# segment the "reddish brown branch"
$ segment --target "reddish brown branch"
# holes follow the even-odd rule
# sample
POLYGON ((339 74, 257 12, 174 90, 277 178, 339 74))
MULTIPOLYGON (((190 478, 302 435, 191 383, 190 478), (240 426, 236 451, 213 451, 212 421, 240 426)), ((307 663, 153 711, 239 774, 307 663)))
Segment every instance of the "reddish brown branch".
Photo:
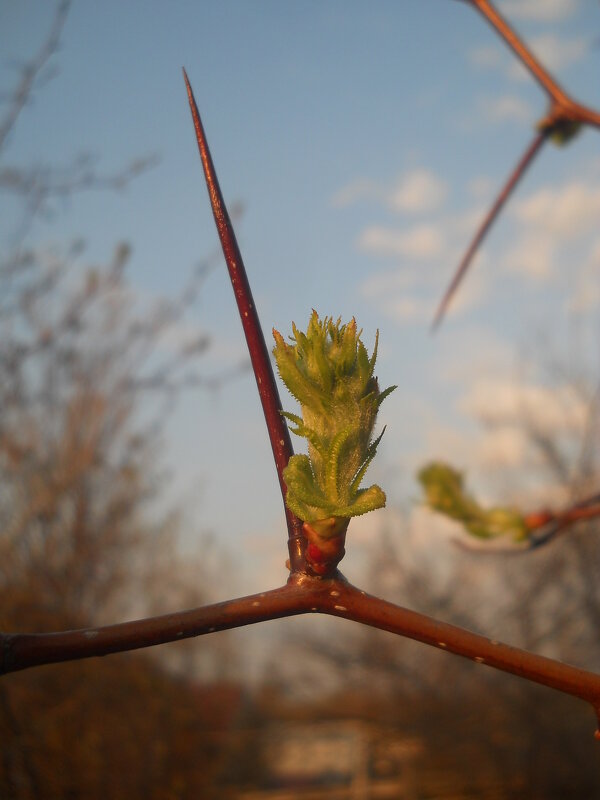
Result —
POLYGON ((556 80, 543 65, 539 62, 531 51, 494 6, 487 0, 471 0, 482 15, 513 51, 524 66, 549 96, 553 110, 559 114, 565 121, 578 122, 600 127, 600 113, 595 111, 576 102, 562 89, 556 80))
POLYGON ((571 510, 558 515, 557 516, 557 523, 562 527, 566 527, 581 521, 589 520, 598 516, 600 516, 600 504, 571 510))
POLYGON ((505 203, 546 140, 548 132, 544 130, 537 133, 506 182, 475 234, 454 275, 437 309, 432 325, 432 329, 436 329, 442 320, 450 303, 477 251, 505 203))
POLYGON ((90 629, 42 634, 1 634, 2 656, 0 667, 0 674, 21 670, 40 665, 104 655, 143 648, 272 619, 304 613, 308 610, 306 595, 294 583, 279 589, 199 608, 156 617, 90 629))
MULTIPOLYGON (((395 605, 369 595, 347 584, 338 582, 329 593, 335 595, 329 602, 328 613, 407 637, 526 679, 591 703, 600 727, 600 676, 555 660, 519 649, 395 605)), ((594 734, 600 739, 600 729, 594 734)))
POLYGON ((549 72, 536 58, 531 51, 489 0, 468 0, 484 17, 487 21, 509 46, 520 61, 548 95, 550 102, 549 111, 538 124, 538 133, 511 175, 475 235, 438 307, 432 325, 433 331, 439 326, 455 293, 485 236, 501 210, 503 205, 548 136, 555 132, 562 132, 569 136, 576 130, 579 123, 600 127, 600 113, 578 103, 566 94, 549 72))
POLYGON ((568 508, 558 512, 545 509, 530 514, 525 517, 525 521, 530 533, 530 549, 536 549, 548 543, 567 530, 571 526, 580 522, 589 520, 600 516, 600 494, 595 494, 582 500, 568 508))
POLYGON ((600 675, 507 645, 379 599, 357 589, 341 578, 326 580, 304 576, 293 576, 286 586, 271 591, 196 609, 144 620, 85 630, 45 634, 1 634, 2 658, 0 674, 21 670, 38 665, 103 655, 121 651, 137 649, 273 619, 313 612, 318 612, 347 619, 412 639, 543 685, 589 702, 598 715, 600 708, 600 675))
POLYGON ((566 509, 556 512, 546 508, 535 511, 524 516, 524 520, 528 538, 524 541, 510 542, 500 539, 495 539, 484 541, 470 537, 464 537, 454 540, 456 544, 463 549, 491 555, 518 555, 528 553, 549 543, 561 534, 565 533, 572 525, 600 517, 600 494, 596 493, 580 501, 566 509))
POLYGON ((557 525, 563 528, 567 527, 578 522, 588 520, 600 516, 600 496, 596 494, 591 498, 589 498, 559 512, 553 512, 549 510, 543 510, 529 514, 525 517, 525 521, 528 528, 532 532, 544 527, 550 523, 557 525))
POLYGON ((288 544, 292 571, 304 571, 304 539, 302 535, 302 523, 285 505, 286 486, 283 477, 283 471, 293 453, 289 432, 281 413, 282 408, 270 358, 251 291, 245 267, 220 187, 193 92, 184 68, 183 72, 199 150, 214 218, 227 266, 246 340, 266 422, 284 503, 288 533, 288 544))
POLYGON ((569 102, 569 98, 556 81, 540 63, 531 51, 493 5, 486 0, 471 0, 482 15, 513 51, 517 57, 554 102, 565 104, 569 102))

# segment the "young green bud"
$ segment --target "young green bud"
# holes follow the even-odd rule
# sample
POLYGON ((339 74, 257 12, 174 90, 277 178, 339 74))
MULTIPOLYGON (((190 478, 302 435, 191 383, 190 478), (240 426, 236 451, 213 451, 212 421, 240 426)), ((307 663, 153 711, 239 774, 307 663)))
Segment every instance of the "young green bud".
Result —
POLYGON ((376 485, 361 489, 361 482, 383 435, 372 439, 378 410, 383 400, 396 386, 380 392, 374 370, 377 351, 377 337, 372 357, 367 353, 354 319, 346 325, 327 316, 321 320, 314 310, 305 334, 293 326, 292 344, 287 344, 279 332, 273 331, 275 341, 274 354, 280 376, 291 393, 301 404, 301 416, 283 412, 293 425, 292 432, 308 440, 308 455, 294 455, 283 472, 287 490, 286 504, 322 540, 338 537, 350 518, 384 506, 386 498, 381 488, 376 485))
POLYGON ((417 477, 424 490, 427 503, 429 507, 461 523, 469 534, 480 538, 488 539, 500 536, 509 536, 518 541, 525 538, 528 530, 524 517, 518 510, 501 507, 486 509, 482 508, 475 499, 463 489, 463 475, 447 464, 440 462, 434 462, 421 469, 417 477))

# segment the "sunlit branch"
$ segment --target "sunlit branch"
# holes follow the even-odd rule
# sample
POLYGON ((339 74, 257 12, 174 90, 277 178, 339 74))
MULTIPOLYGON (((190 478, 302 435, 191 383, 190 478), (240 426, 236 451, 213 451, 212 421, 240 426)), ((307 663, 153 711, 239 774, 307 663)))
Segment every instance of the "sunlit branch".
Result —
POLYGON ((198 608, 150 618, 90 629, 40 634, 0 634, 1 653, 0 674, 12 672, 40 665, 106 655, 113 653, 139 649, 286 616, 291 616, 308 611, 306 596, 296 585, 289 585, 271 591, 198 608))
MULTIPOLYGON (((369 595, 349 585, 340 582, 333 588, 334 596, 329 602, 328 613, 407 637, 486 665, 518 676, 589 702, 593 708, 600 727, 600 675, 542 656, 519 649, 395 605, 369 595)), ((600 739, 600 730, 596 730, 596 737, 600 739)))
POLYGON ((504 40, 525 67, 547 93, 552 100, 565 104, 570 100, 555 80, 539 62, 530 50, 496 8, 487 0, 470 0, 494 29, 504 40))
POLYGON ((2 647, 0 674, 7 673, 45 664, 111 654, 116 652, 133 650, 279 618, 314 612, 337 616, 412 639, 543 685, 589 702, 598 715, 600 708, 600 676, 564 663, 519 649, 371 596, 347 583, 342 577, 326 580, 304 576, 293 576, 287 585, 271 591, 187 611, 115 625, 84 630, 42 634, 2 634, 0 640, 2 647))

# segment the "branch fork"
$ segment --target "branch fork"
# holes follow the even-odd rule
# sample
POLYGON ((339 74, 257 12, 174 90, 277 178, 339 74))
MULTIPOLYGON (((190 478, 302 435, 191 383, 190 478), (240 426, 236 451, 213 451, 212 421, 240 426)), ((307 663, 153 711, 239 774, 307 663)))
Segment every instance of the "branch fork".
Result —
POLYGON ((559 85, 489 0, 468 0, 482 15, 511 49, 523 65, 546 93, 550 104, 548 112, 536 125, 537 132, 497 196, 491 207, 477 229, 438 306, 431 326, 433 331, 439 327, 456 292, 483 241, 509 197, 547 140, 552 139, 556 144, 563 145, 569 142, 585 124, 600 129, 600 113, 573 100, 559 85))
MULTIPOLYGON (((270 591, 186 611, 98 628, 44 634, 0 633, 0 675, 41 665, 137 649, 279 618, 309 613, 322 613, 344 618, 416 640, 585 700, 600 716, 600 676, 481 636, 371 596, 347 583, 335 566, 343 554, 344 531, 332 529, 335 535, 327 537, 315 522, 304 524, 286 507, 291 574, 286 585, 270 591), (318 574, 319 565, 326 564, 325 577, 318 574), (308 550, 308 564, 303 553, 308 550)), ((283 472, 293 454, 290 438, 283 417, 276 384, 241 256, 222 196, 190 84, 184 73, 197 138, 211 203, 248 345, 266 420, 283 497, 287 494, 283 472)))

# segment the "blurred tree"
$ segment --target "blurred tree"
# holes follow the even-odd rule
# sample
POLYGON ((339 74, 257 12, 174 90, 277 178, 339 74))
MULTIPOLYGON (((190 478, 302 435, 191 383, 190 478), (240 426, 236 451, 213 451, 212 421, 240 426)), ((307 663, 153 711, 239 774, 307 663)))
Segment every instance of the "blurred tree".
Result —
MULTIPOLYGON (((198 266, 177 298, 142 304, 125 276, 130 246, 119 244, 110 263, 103 267, 85 265, 83 242, 45 248, 31 242, 35 220, 58 212, 57 202, 89 188, 120 189, 153 163, 153 158, 138 159, 113 176, 101 176, 90 158, 79 157, 65 168, 6 164, 11 141, 21 114, 52 68, 70 3, 60 2, 50 31, 38 54, 23 66, 0 119, 0 190, 12 203, 14 226, 6 235, 0 257, 0 628, 5 631, 54 630, 91 626, 133 613, 155 613, 206 602, 214 570, 222 556, 204 539, 201 557, 178 555, 179 514, 166 510, 160 496, 166 480, 160 456, 164 423, 180 391, 206 383, 196 365, 210 342, 205 334, 183 337, 176 326, 193 303, 211 259, 198 266)), ((209 657, 199 660, 199 642, 185 642, 172 648, 168 667, 160 658, 137 655, 50 668, 12 676, 0 685, 0 796, 5 798, 204 797, 219 768, 223 742, 206 732, 231 723, 240 701, 237 688, 233 702, 207 706, 190 679, 190 670, 204 668, 204 678, 231 674, 234 660, 225 636, 201 647, 209 657)))

